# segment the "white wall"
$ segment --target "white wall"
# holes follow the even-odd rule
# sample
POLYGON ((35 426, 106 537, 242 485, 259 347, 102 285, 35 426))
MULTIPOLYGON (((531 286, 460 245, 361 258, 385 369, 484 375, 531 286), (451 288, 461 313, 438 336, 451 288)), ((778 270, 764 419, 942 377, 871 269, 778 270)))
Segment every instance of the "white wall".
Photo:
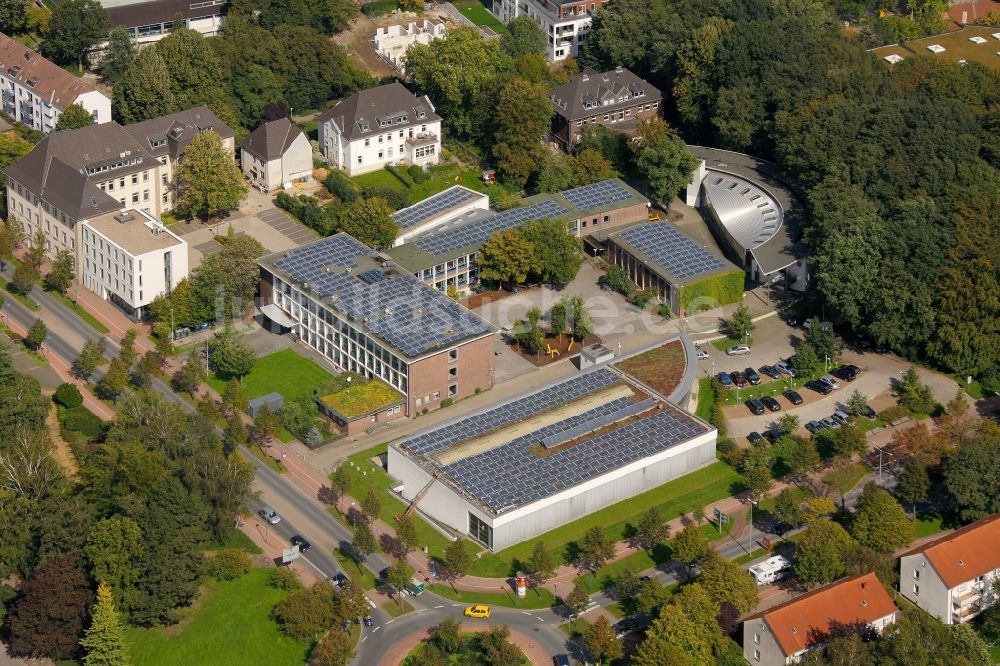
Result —
POLYGON ((400 129, 384 130, 377 132, 373 130, 370 136, 349 142, 342 138, 332 120, 324 123, 319 135, 322 153, 329 161, 352 176, 382 169, 388 164, 399 164, 408 163, 406 139, 421 134, 432 134, 436 136, 434 155, 420 160, 416 164, 436 164, 441 152, 440 143, 441 129, 439 120, 400 129))
POLYGON ((111 121, 111 100, 105 95, 98 91, 91 91, 78 96, 75 102, 91 113, 92 115, 96 113, 95 120, 95 124, 103 124, 111 121))

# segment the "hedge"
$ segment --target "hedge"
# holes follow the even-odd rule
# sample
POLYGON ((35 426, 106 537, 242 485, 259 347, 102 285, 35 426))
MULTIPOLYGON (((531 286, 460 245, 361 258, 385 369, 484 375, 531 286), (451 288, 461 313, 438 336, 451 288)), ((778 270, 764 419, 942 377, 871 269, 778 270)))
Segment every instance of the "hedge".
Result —
POLYGON ((679 296, 679 306, 686 311, 690 310, 689 306, 694 304, 694 311, 704 310, 739 302, 742 297, 745 279, 745 274, 741 269, 708 277, 681 288, 679 296))

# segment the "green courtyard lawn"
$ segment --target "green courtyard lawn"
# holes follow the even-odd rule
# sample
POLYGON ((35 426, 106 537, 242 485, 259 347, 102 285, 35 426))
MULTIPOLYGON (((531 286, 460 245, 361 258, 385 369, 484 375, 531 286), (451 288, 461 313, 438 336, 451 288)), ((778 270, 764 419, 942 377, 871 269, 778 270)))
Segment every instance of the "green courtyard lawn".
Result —
POLYGON ((469 19, 477 26, 485 26, 491 29, 498 34, 502 34, 507 31, 505 25, 491 13, 487 9, 479 0, 459 0, 453 3, 463 16, 469 19))
POLYGON ((470 604, 484 604, 497 606, 514 607, 530 610, 548 608, 556 605, 556 599, 550 589, 544 587, 538 588, 528 588, 525 598, 517 600, 514 592, 509 586, 505 586, 502 592, 498 587, 497 592, 475 592, 453 589, 450 585, 442 583, 432 583, 427 589, 437 595, 450 600, 470 604))
MULTIPOLYGON (((280 393, 286 400, 290 400, 304 393, 313 391, 323 382, 334 377, 330 372, 314 362, 298 354, 292 349, 285 349, 257 359, 250 373, 243 378, 243 391, 248 399, 253 399, 274 391, 280 393)), ((220 394, 224 393, 226 381, 212 374, 208 379, 208 384, 220 394)))
MULTIPOLYGON (((942 516, 934 514, 919 515, 919 513, 914 525, 914 538, 918 539, 936 534, 940 532, 944 529, 942 516)), ((906 506, 908 512, 912 511, 912 507, 906 506)))
POLYGON ((353 177, 354 182, 360 187, 383 186, 408 191, 408 203, 411 205, 455 185, 461 185, 473 190, 484 193, 494 198, 507 193, 500 184, 487 185, 482 182, 481 171, 477 168, 465 168, 454 162, 447 162, 431 168, 429 173, 430 177, 426 182, 417 184, 412 180, 404 167, 400 167, 398 171, 406 182, 405 186, 396 176, 385 169, 379 170, 353 177))
POLYGON ((650 507, 656 506, 667 520, 702 508, 710 503, 733 495, 742 490, 740 475, 726 463, 717 462, 634 497, 605 508, 534 538, 498 552, 483 554, 471 570, 471 575, 490 577, 506 577, 514 574, 522 562, 527 560, 536 542, 544 542, 558 564, 573 562, 577 542, 591 526, 601 526, 611 540, 619 541, 625 538, 629 526, 635 524, 650 507))
POLYGON ((241 666, 248 663, 271 664, 303 664, 309 647, 284 635, 271 617, 274 606, 289 593, 270 586, 272 568, 254 568, 241 579, 229 582, 207 581, 202 588, 202 594, 189 609, 183 611, 180 623, 170 627, 147 629, 128 628, 125 635, 133 663, 149 666, 174 666, 178 664, 211 664, 215 666, 241 666))

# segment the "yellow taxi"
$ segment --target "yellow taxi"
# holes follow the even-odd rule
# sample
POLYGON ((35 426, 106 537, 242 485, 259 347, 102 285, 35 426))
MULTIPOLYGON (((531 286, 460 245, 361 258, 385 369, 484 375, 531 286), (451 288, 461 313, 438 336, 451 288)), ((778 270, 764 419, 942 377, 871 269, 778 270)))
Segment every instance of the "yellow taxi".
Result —
POLYGON ((464 614, 466 617, 488 619, 491 615, 491 610, 489 606, 483 605, 476 605, 465 608, 464 614))

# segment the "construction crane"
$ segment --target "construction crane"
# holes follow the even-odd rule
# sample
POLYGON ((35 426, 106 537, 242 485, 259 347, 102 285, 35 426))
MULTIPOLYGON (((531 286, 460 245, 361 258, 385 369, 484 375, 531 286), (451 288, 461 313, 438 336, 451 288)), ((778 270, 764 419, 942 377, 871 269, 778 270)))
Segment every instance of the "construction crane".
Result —
POLYGON ((415 496, 407 508, 403 513, 396 517, 397 522, 401 522, 405 518, 410 516, 415 511, 418 504, 428 492, 430 488, 441 474, 441 470, 436 470, 431 478, 419 492, 415 496))

